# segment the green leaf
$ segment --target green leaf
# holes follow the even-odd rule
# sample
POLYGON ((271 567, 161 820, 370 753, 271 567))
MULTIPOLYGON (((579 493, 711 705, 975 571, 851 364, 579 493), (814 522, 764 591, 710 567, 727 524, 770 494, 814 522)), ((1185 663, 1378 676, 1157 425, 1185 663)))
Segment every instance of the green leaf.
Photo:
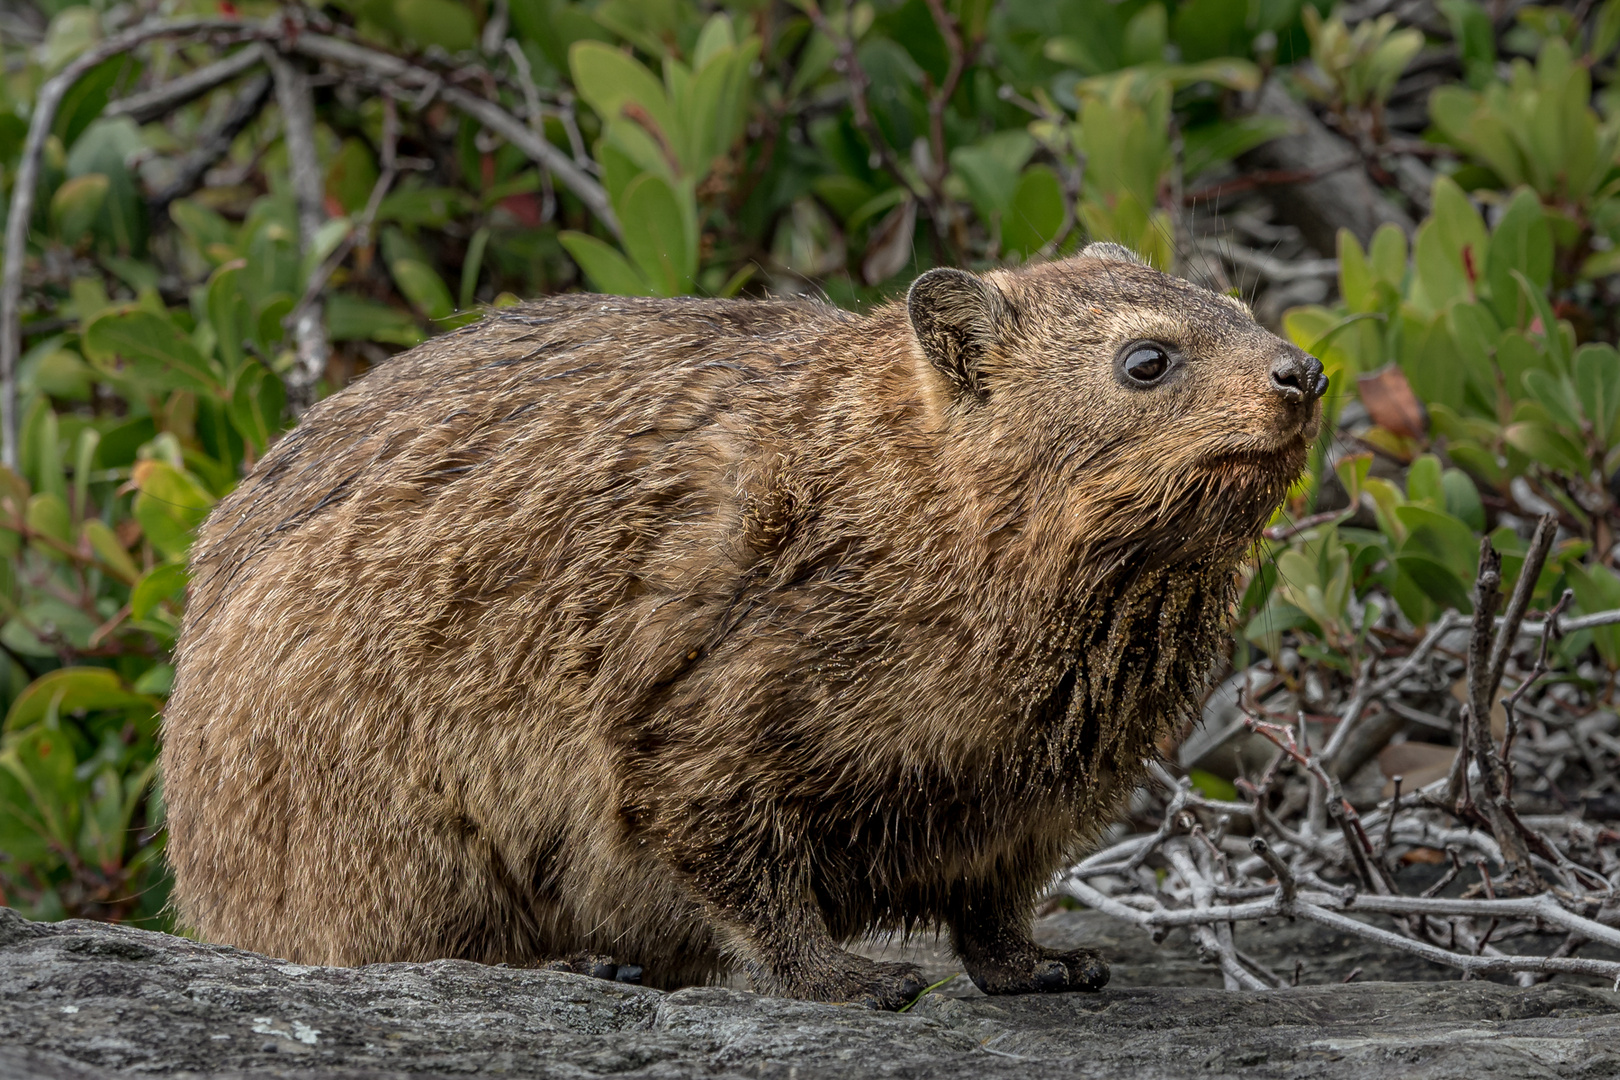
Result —
POLYGON ((111 527, 99 519, 90 517, 82 526, 82 533, 101 563, 125 584, 133 584, 140 575, 139 569, 111 527))
POLYGON ((1472 612, 1472 600, 1467 587, 1459 576, 1443 563, 1422 552, 1402 552, 1395 556, 1394 560, 1399 571, 1415 584, 1420 591, 1442 608, 1453 608, 1466 613, 1472 612))
POLYGON ((91 323, 84 335, 84 350, 92 365, 109 377, 127 380, 139 391, 152 392, 182 389, 217 395, 223 391, 223 382, 217 370, 172 322, 146 311, 125 309, 106 312, 91 323))
POLYGON ((723 50, 734 48, 737 43, 731 18, 725 12, 717 12, 705 22, 692 51, 692 66, 694 71, 702 69, 706 64, 723 50))
POLYGON ((982 219, 987 222, 1005 213, 1011 205, 1020 181, 1020 172, 1035 149, 1035 140, 1026 131, 1014 130, 991 135, 971 146, 957 148, 951 155, 951 165, 966 186, 971 200, 982 219))
MULTIPOLYGON (((1620 608, 1620 578, 1611 570, 1601 564, 1586 566, 1571 564, 1567 568, 1570 585, 1575 594, 1577 606, 1582 614, 1591 614, 1620 608)), ((1612 670, 1620 667, 1620 625, 1592 628, 1593 642, 1606 665, 1612 670)))
POLYGON ((1521 271, 1539 288, 1544 290, 1550 282, 1553 264, 1553 244, 1552 235, 1539 199, 1529 188, 1521 188, 1511 201, 1493 233, 1485 267, 1485 276, 1490 289, 1492 306, 1499 322, 1508 327, 1522 326, 1529 320, 1521 318, 1522 300, 1519 287, 1512 275, 1513 270, 1521 271))
MULTIPOLYGON (((29 529, 71 547, 75 538, 69 506, 61 496, 53 492, 43 492, 32 495, 27 502, 25 519, 29 529)), ((57 557, 53 549, 46 549, 47 553, 57 557)))
POLYGON ((1547 346, 1548 353, 1560 371, 1568 371, 1570 356, 1559 323, 1554 314, 1544 289, 1536 285, 1522 272, 1516 268, 1509 271, 1518 284, 1522 293, 1528 298, 1541 324, 1541 331, 1547 346))
POLYGON ((569 49, 569 65, 575 87, 579 94, 604 121, 628 119, 646 129, 656 139, 661 137, 672 150, 685 144, 684 130, 675 117, 662 85, 642 64, 617 48, 595 41, 578 41, 569 49))
POLYGON ((242 277, 242 263, 237 262, 219 267, 210 278, 206 296, 207 315, 215 334, 216 352, 227 374, 234 372, 241 366, 244 357, 243 346, 249 337, 253 319, 251 309, 243 292, 242 277))
POLYGON ((471 309, 474 304, 476 291, 485 251, 491 234, 488 226, 483 226, 475 231, 468 244, 467 252, 463 261, 458 300, 458 307, 462 310, 471 309))
POLYGON ((1483 532, 1487 523, 1483 505, 1474 482, 1461 470, 1453 468, 1445 470, 1442 477, 1443 503, 1445 511, 1450 515, 1462 521, 1475 532, 1483 532))
POLYGON ((75 443, 72 507, 76 518, 83 518, 89 505, 89 484, 101 438, 100 430, 87 426, 80 431, 75 443))
POLYGON ((1444 491, 1442 481, 1442 467, 1438 458, 1431 454, 1425 454, 1414 460, 1408 469, 1407 482, 1407 497, 1410 502, 1426 504, 1432 510, 1444 509, 1444 491))
POLYGON ((631 181, 624 191, 619 207, 625 249, 642 277, 653 286, 654 295, 673 296, 691 292, 696 266, 696 253, 688 243, 686 217, 674 191, 662 177, 647 172, 631 181))
POLYGON ((1606 58, 1620 42, 1620 0, 1608 0, 1599 11, 1592 34, 1591 49, 1588 55, 1593 62, 1606 58))
POLYGON ((90 230, 106 201, 110 184, 108 177, 98 172, 67 179, 57 190, 51 199, 50 215, 58 237, 65 244, 74 245, 90 230))
POLYGON ((1376 294, 1373 288, 1372 272, 1362 248, 1352 231, 1342 227, 1337 234, 1337 250, 1340 267, 1340 290, 1347 307, 1354 313, 1368 312, 1376 309, 1376 294))
POLYGON ((410 347, 426 339, 410 312, 339 291, 328 297, 325 310, 329 333, 333 341, 373 341, 410 347))
POLYGON ((1065 219, 1065 200, 1061 183, 1055 171, 1045 163, 1028 167, 1021 176, 1001 225, 1002 249, 1028 257, 1053 240, 1061 230, 1065 219))
POLYGON ((1575 385, 1582 412, 1592 424, 1594 433, 1605 448, 1615 443, 1620 435, 1615 429, 1620 419, 1620 354, 1613 346, 1605 344, 1590 344, 1580 347, 1574 358, 1575 385))
POLYGON ((1432 219, 1436 224, 1445 249, 1456 257, 1461 266, 1464 251, 1468 251, 1476 274, 1482 268, 1488 255, 1489 241, 1484 221, 1461 188, 1447 176, 1442 175, 1435 181, 1432 191, 1433 204, 1432 219))
POLYGON ((1566 433, 1578 437, 1580 433, 1580 406, 1575 389, 1568 379, 1538 369, 1526 372, 1523 378, 1525 388, 1536 401, 1543 405, 1551 419, 1566 433))
POLYGON ((1406 274, 1408 262, 1408 251, 1405 233, 1397 226, 1385 223, 1376 230, 1368 249, 1369 262, 1372 270, 1377 276, 1397 290, 1401 288, 1406 274))
POLYGON ((163 601, 170 600, 175 601, 178 607, 189 579, 184 565, 179 563, 165 563, 155 567, 144 575, 132 590, 130 598, 131 616, 139 621, 149 618, 163 601))
POLYGON ((65 732, 40 725, 6 740, 0 754, 0 770, 10 782, 0 788, 0 792, 12 805, 0 807, 0 818, 10 818, 38 837, 42 849, 47 844, 59 851, 73 848, 80 817, 80 790, 75 776, 77 760, 71 740, 65 732))
POLYGON ((1246 116, 1190 127, 1183 135, 1183 174, 1190 179, 1224 164, 1265 143, 1294 132, 1293 120, 1275 116, 1246 116))
POLYGON ((1440 176, 1433 186, 1433 213, 1419 228, 1415 245, 1415 258, 1421 292, 1412 298, 1432 310, 1440 310, 1454 301, 1474 299, 1477 281, 1483 273, 1489 245, 1484 223, 1460 187, 1450 177, 1440 176))
POLYGON ((285 337, 285 320, 294 307, 294 298, 289 293, 279 292, 266 297, 257 311, 254 321, 254 333, 261 350, 267 353, 274 351, 285 337))
POLYGON ((1493 80, 1496 61, 1495 30, 1491 18, 1480 4, 1472 0, 1441 0, 1439 7, 1446 16, 1451 27, 1453 40, 1457 42, 1466 75, 1470 84, 1477 88, 1485 86, 1493 80))
POLYGON ((1544 424, 1530 421, 1509 424, 1503 431, 1507 443, 1541 464, 1554 470, 1584 477, 1591 471, 1591 465, 1580 448, 1555 429, 1544 424))
POLYGON ((160 461, 147 460, 136 463, 132 478, 138 490, 133 506, 134 516, 140 523, 146 536, 164 557, 175 560, 183 559, 198 527, 215 501, 195 478, 160 461))
POLYGON ((1187 775, 1193 787, 1207 798, 1231 801, 1236 801, 1238 797, 1236 788, 1233 783, 1205 770, 1191 769, 1187 775))
POLYGON ((157 710, 160 704, 151 697, 135 693, 110 669, 95 667, 66 667, 42 675, 27 686, 13 702, 5 718, 3 728, 7 731, 18 731, 44 719, 53 708, 62 715, 84 712, 125 710, 132 708, 157 710))
POLYGON ((585 274, 596 291, 613 295, 644 296, 655 295, 655 292, 619 252, 601 240, 580 232, 562 231, 557 239, 585 274))
POLYGON ((624 197, 619 202, 619 219, 624 227, 624 246, 632 262, 653 287, 654 296, 678 296, 692 291, 692 276, 697 273, 697 251, 692 251, 687 240, 686 216, 676 199, 676 193, 662 176, 644 173, 624 187, 624 197))
POLYGON ((0 641, 12 650, 26 655, 60 659, 57 642, 64 643, 72 649, 83 651, 89 648, 89 639, 101 622, 100 617, 93 617, 77 607, 54 597, 45 596, 26 605, 17 617, 9 621, 0 633, 0 641))
POLYGON ((1551 361, 1545 349, 1517 330, 1511 330, 1503 334, 1497 349, 1496 362, 1502 374, 1502 385, 1510 397, 1516 401, 1525 398, 1528 392, 1525 388, 1524 378, 1530 371, 1551 369, 1551 361))
POLYGON ((336 201, 348 215, 359 214, 368 201, 378 178, 378 170, 371 150, 361 139, 351 137, 344 140, 331 162, 325 178, 325 192, 336 201))
POLYGON ((1405 554, 1424 554, 1444 564, 1460 579, 1472 582, 1478 558, 1478 539, 1466 523, 1437 508, 1410 504, 1394 508, 1394 513, 1408 533, 1399 551, 1405 554))
POLYGON ((215 211, 191 199, 179 199, 170 204, 169 211, 170 218, 201 255, 217 263, 239 257, 233 249, 236 242, 236 232, 226 219, 215 211))
POLYGON ((1466 393, 1468 368, 1462 359, 1445 317, 1437 317, 1426 322, 1420 319, 1403 320, 1402 349, 1399 359, 1400 366, 1417 396, 1425 403, 1444 405, 1460 415, 1472 411, 1466 393))
POLYGON ((452 53, 471 49, 477 44, 477 25, 470 10, 449 0, 394 0, 394 21, 403 34, 420 46, 437 45, 452 53))
POLYGON ((286 400, 285 388, 281 378, 256 361, 251 361, 240 372, 229 406, 229 413, 232 424, 243 438, 252 443, 261 454, 267 450, 272 440, 281 429, 286 400))
POLYGON ((754 98, 750 71, 759 56, 760 40, 751 37, 741 48, 725 47, 696 65, 696 73, 684 91, 676 99, 676 115, 682 118, 686 141, 680 155, 690 176, 700 176, 709 173, 714 162, 725 154, 741 136, 754 98))
POLYGON ((431 319, 445 319, 454 312, 454 301, 447 287, 437 272, 428 264, 415 258, 396 258, 389 265, 389 271, 399 289, 421 313, 431 319))
POLYGON ((468 192, 442 187, 406 187, 389 193, 381 202, 375 219, 378 224, 390 222, 408 226, 443 228, 457 215, 468 211, 478 204, 468 192))

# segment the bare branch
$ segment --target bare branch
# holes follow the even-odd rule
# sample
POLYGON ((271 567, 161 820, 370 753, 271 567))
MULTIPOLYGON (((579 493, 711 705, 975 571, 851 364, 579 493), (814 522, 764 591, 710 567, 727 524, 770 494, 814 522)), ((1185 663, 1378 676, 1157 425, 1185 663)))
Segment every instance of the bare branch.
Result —
POLYGON ((288 42, 288 48, 304 56, 353 70, 376 81, 391 81, 402 86, 419 88, 431 97, 435 95, 495 132, 549 170, 585 204, 592 214, 617 237, 622 231, 605 190, 568 156, 496 103, 455 86, 445 85, 443 79, 426 69, 389 54, 348 41, 305 30, 288 42))
POLYGON ((1548 514, 1540 519, 1530 544, 1513 593, 1503 616, 1501 626, 1490 659, 1488 696, 1493 698, 1503 679, 1507 658, 1515 642, 1532 594, 1556 535, 1557 527, 1554 515, 1548 514))
POLYGON ((109 117, 127 116, 139 124, 150 123, 264 63, 265 59, 264 47, 256 41, 216 62, 190 72, 151 90, 109 103, 103 114, 109 117))
MULTIPOLYGON (((297 201, 301 252, 306 256, 313 249, 324 218, 324 188, 315 144, 313 99, 308 76, 278 52, 268 53, 268 62, 275 80, 277 99, 282 114, 292 187, 297 201)), ((306 290, 306 302, 302 302, 292 327, 297 361, 287 380, 289 403, 296 416, 314 403, 316 383, 325 373, 331 350, 325 329, 323 307, 318 295, 310 297, 306 290)))
POLYGON ((260 73, 250 78, 239 90, 226 113, 215 126, 199 135, 193 148, 180 160, 172 181, 147 199, 148 211, 155 215, 161 214, 174 201, 187 195, 201 184, 208 171, 228 154, 235 139, 261 112, 272 91, 273 81, 268 74, 260 73))
POLYGON ((311 274, 301 298, 282 323, 286 327, 296 329, 313 310, 319 316, 321 295, 331 276, 356 248, 369 244, 371 229, 383 200, 398 175, 399 163, 397 151, 399 128, 397 107, 393 99, 385 96, 383 100, 384 108, 383 141, 381 156, 382 170, 359 217, 355 219, 344 239, 311 274))
MULTIPOLYGON (((1495 664, 1499 653, 1505 665, 1505 644, 1493 646, 1494 612, 1500 581, 1501 558, 1487 538, 1481 540, 1480 566, 1475 591, 1475 607, 1468 656, 1468 735, 1482 788, 1481 797, 1473 802, 1502 848, 1505 869, 1526 890, 1539 889, 1542 885, 1520 830, 1513 823, 1507 802, 1507 768, 1494 750, 1494 741, 1490 729, 1490 718, 1501 676, 1495 664)), ((1529 591, 1523 587, 1527 579, 1533 588, 1532 553, 1526 562, 1514 600, 1519 601, 1516 613, 1510 605, 1499 640, 1510 644, 1517 631, 1515 622, 1521 620, 1529 591)), ((1553 529, 1550 521, 1544 518, 1535 538, 1538 543, 1545 541, 1541 555, 1543 560, 1553 529)), ((1534 573, 1539 574, 1539 561, 1535 562, 1534 573)))

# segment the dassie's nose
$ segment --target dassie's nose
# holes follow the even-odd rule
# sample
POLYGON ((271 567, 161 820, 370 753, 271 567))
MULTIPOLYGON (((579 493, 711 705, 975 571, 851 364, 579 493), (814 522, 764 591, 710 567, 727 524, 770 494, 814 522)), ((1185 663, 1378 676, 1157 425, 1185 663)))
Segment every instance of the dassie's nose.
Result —
POLYGON ((1290 349, 1274 360, 1270 370, 1271 384, 1276 392, 1291 401, 1309 403, 1322 396, 1327 390, 1328 380, 1324 374, 1322 364, 1316 358, 1297 350, 1290 349))

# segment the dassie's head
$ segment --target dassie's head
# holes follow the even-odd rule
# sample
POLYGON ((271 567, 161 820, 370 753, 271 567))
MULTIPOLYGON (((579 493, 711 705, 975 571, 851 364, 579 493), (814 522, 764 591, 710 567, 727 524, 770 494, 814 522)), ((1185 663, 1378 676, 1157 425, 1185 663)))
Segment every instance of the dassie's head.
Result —
POLYGON ((1184 558, 1242 549, 1256 534, 1302 471, 1319 427, 1320 403, 1328 384, 1319 361, 1260 327, 1245 304, 1148 267, 1118 245, 1095 243, 1071 259, 982 277, 951 269, 932 270, 913 283, 906 310, 943 408, 942 423, 973 445, 986 448, 985 463, 1015 460, 1068 507, 1073 524, 1087 532, 1090 546, 1184 558))

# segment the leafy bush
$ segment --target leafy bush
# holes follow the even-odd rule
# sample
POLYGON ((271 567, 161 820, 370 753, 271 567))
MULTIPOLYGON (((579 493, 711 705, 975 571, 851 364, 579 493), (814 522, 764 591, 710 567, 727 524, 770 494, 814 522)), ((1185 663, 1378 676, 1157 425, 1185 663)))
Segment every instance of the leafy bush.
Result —
MULTIPOLYGON (((161 809, 152 769, 193 528, 290 422, 288 411, 490 303, 572 288, 658 296, 812 291, 857 306, 894 296, 916 272, 939 263, 988 266, 1064 255, 1095 238, 1126 242, 1166 269, 1201 270, 1191 236, 1193 193, 1247 183, 1236 161, 1294 124, 1251 107, 1266 77, 1298 87, 1401 200, 1380 161, 1410 150, 1390 121, 1401 77, 1437 33, 1384 18, 1351 26, 1316 0, 892 0, 824 5, 815 0, 529 0, 461 5, 444 0, 338 0, 309 10, 241 0, 240 19, 307 70, 319 67, 296 43, 334 33, 426 75, 333 67, 315 95, 318 206, 298 187, 290 128, 253 63, 210 92, 144 114, 131 97, 257 44, 234 38, 160 40, 100 62, 68 92, 47 139, 27 247, 16 461, 0 475, 6 711, 0 746, 0 900, 35 916, 162 920, 161 809), (543 169, 515 135, 494 137, 455 94, 494 104, 554 154, 543 169), (318 306, 332 358, 322 371, 301 369, 298 316, 318 306)), ((1447 608, 1467 609, 1480 535, 1488 530, 1514 576, 1523 544, 1512 525, 1551 505, 1568 533, 1537 589, 1543 607, 1568 584, 1587 611, 1620 606, 1613 556, 1620 447, 1620 371, 1610 276, 1620 264, 1620 103, 1610 82, 1620 6, 1613 0, 1582 24, 1556 8, 1528 8, 1499 28, 1473 0, 1445 0, 1457 70, 1430 95, 1421 157, 1436 169, 1415 234, 1387 225, 1365 245, 1341 233, 1337 301, 1290 310, 1283 329, 1327 364, 1355 452, 1322 448, 1246 593, 1237 648, 1276 654, 1286 646, 1350 679, 1375 626, 1420 628, 1447 608)), ((116 31, 128 8, 54 1, 38 4, 37 38, 6 36, 0 159, 13 186, 31 113, 45 79, 116 31)), ((1603 628, 1564 640, 1562 654, 1620 666, 1620 632, 1603 628)))

